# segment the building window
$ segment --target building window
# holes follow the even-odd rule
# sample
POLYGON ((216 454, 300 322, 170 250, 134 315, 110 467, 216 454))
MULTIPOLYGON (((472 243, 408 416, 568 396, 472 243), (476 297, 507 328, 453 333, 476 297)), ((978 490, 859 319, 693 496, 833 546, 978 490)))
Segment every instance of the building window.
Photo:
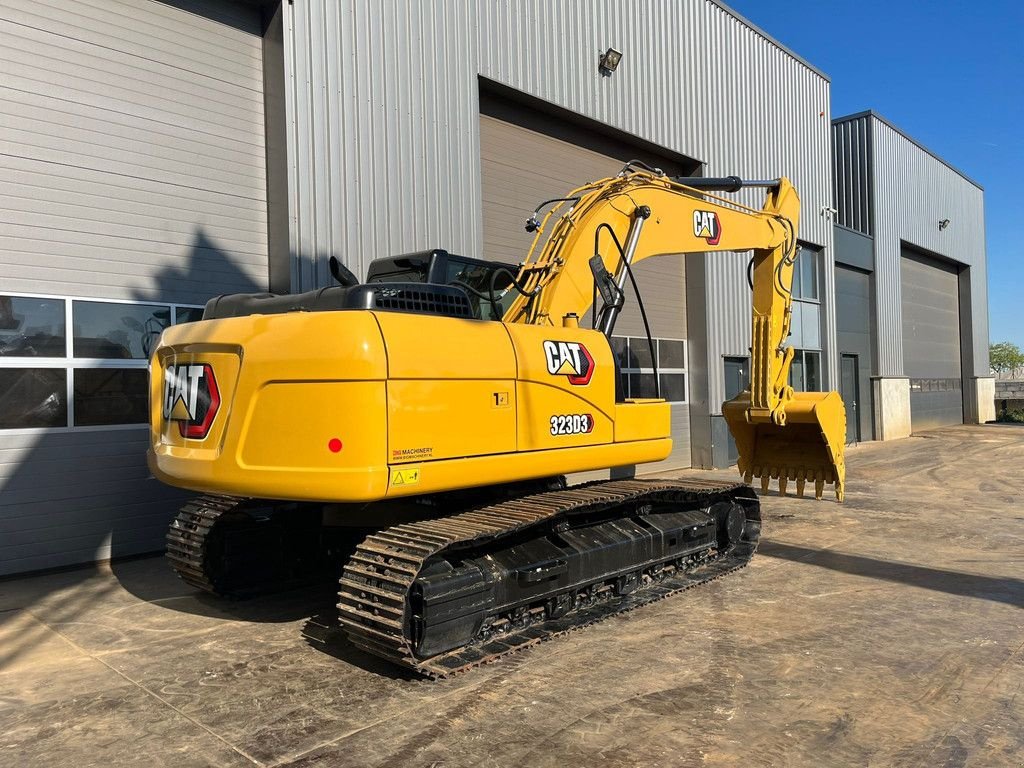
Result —
POLYGON ((790 337, 787 342, 795 348, 789 379, 790 386, 799 391, 821 391, 822 386, 821 367, 821 313, 819 283, 820 279, 820 250, 808 245, 802 245, 793 273, 790 337))
POLYGON ((803 300, 810 300, 815 302, 819 301, 818 250, 806 246, 801 248, 793 274, 792 295, 794 299, 803 300))
MULTIPOLYGON (((613 352, 617 358, 622 376, 623 393, 626 398, 657 398, 654 368, 649 341, 644 337, 613 337, 611 341, 613 352)), ((661 396, 671 403, 688 403, 687 376, 687 356, 685 339, 654 339, 654 349, 657 356, 657 366, 661 387, 661 396)))
POLYGON ((789 382, 794 390, 806 392, 821 391, 821 370, 820 351, 795 349, 795 352, 790 371, 789 382))
POLYGON ((0 430, 97 428, 145 424, 148 420, 148 360, 162 332, 169 324, 201 320, 202 306, 22 295, 0 295, 0 430))

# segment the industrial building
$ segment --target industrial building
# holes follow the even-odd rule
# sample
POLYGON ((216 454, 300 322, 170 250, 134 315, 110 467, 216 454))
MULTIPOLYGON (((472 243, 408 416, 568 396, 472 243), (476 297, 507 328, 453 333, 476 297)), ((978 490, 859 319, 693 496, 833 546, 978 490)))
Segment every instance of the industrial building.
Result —
MULTIPOLYGON (((850 441, 897 438, 939 423, 990 419, 993 387, 988 377, 983 196, 981 188, 871 112, 831 121, 829 78, 716 0, 643 3, 538 3, 458 0, 435 4, 377 2, 181 0, 13 0, 0 8, 0 49, 6 73, 0 85, 0 218, 0 575, 160 550, 168 521, 185 495, 160 485, 145 468, 147 355, 164 326, 197 318, 209 297, 229 292, 298 292, 329 284, 328 259, 335 255, 361 278, 372 258, 438 247, 466 256, 519 262, 531 243, 522 223, 537 204, 639 159, 676 175, 790 176, 801 195, 801 254, 795 287, 793 385, 804 390, 839 388, 848 404, 850 441), (609 48, 622 54, 617 67, 600 66, 609 48)), ((746 386, 750 323, 745 254, 695 255, 646 261, 636 271, 657 344, 662 390, 672 403, 674 451, 664 468, 726 466, 735 458, 720 404, 746 386)), ((632 394, 651 391, 654 368, 634 301, 616 327, 632 394)), ((760 208, 759 193, 739 193, 738 201, 760 208)))
POLYGON ((857 416, 848 423, 848 439, 895 439, 926 428, 961 423, 982 423, 995 419, 995 387, 989 366, 988 313, 983 191, 980 185, 932 153, 876 113, 868 111, 833 120, 836 222, 835 237, 837 337, 844 402, 857 403, 857 416))

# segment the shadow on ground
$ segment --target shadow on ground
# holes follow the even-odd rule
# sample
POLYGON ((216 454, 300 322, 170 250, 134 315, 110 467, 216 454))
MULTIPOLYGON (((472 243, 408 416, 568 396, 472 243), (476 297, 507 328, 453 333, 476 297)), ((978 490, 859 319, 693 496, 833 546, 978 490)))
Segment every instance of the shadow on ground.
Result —
POLYGON ((759 546, 758 555, 803 563, 852 575, 882 580, 960 596, 976 598, 1003 603, 1024 609, 1024 580, 1013 578, 997 578, 956 571, 926 567, 856 555, 846 554, 829 549, 822 550, 770 541, 759 546))

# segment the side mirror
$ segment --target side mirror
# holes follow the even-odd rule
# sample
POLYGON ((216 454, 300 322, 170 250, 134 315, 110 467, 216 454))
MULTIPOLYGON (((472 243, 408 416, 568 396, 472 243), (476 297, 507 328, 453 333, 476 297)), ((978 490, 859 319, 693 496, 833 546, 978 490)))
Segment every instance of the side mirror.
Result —
POLYGON ((359 284, 358 278, 334 256, 331 256, 329 262, 329 268, 332 276, 339 284, 345 287, 351 287, 359 284))

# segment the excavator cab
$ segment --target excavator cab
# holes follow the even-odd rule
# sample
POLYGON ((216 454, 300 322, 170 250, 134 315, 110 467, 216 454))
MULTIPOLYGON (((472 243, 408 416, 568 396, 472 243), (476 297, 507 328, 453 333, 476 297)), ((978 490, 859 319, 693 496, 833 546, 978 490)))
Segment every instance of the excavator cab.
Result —
POLYGON ((519 269, 518 265, 461 256, 442 249, 435 249, 375 259, 368 265, 367 284, 402 282, 412 282, 461 287, 467 294, 476 319, 500 320, 514 296, 506 291, 519 269))

